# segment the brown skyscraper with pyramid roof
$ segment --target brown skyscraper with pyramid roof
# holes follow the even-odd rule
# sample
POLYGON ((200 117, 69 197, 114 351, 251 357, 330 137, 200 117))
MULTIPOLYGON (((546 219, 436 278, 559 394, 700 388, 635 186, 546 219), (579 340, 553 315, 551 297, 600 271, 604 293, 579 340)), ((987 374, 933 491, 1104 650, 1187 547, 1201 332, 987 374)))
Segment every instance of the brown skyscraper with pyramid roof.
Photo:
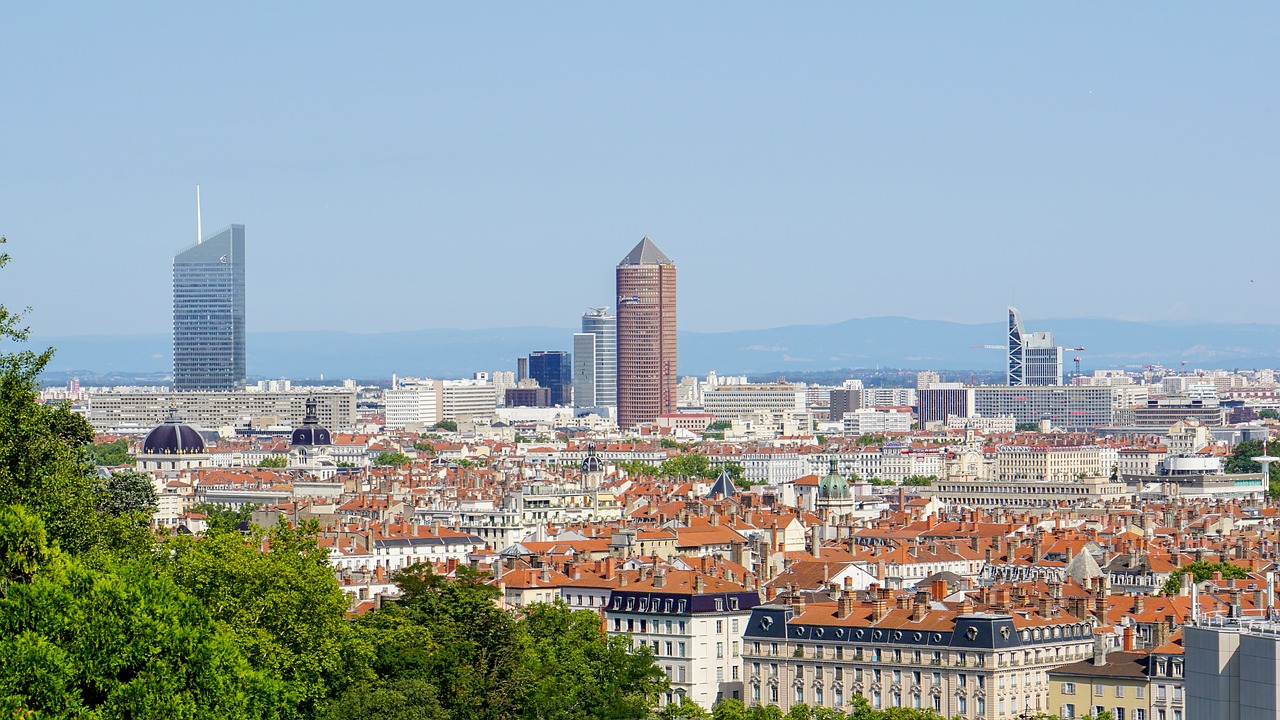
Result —
POLYGON ((647 236, 618 264, 616 271, 617 305, 617 395, 619 428, 627 429, 656 421, 659 415, 675 412, 676 402, 676 266, 647 236))

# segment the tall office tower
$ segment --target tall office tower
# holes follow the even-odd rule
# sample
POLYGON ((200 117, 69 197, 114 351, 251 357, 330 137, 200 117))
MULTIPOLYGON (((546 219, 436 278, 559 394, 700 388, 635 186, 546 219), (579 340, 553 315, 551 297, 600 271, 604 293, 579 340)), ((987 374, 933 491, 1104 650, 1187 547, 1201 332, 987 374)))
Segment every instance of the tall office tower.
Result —
POLYGON ((1049 332, 1026 333, 1019 311, 1009 306, 1008 357, 1007 377, 1009 386, 1054 386, 1063 384, 1063 348, 1056 346, 1053 334, 1049 332))
POLYGON ((582 332, 574 334, 573 362, 574 396, 575 405, 579 407, 608 407, 616 405, 617 389, 616 333, 617 327, 616 317, 608 312, 608 308, 594 308, 582 316, 582 332))
POLYGON ((518 382, 529 378, 528 357, 521 357, 517 359, 516 381, 518 382))
POLYGON ((649 238, 645 237, 616 267, 617 385, 618 424, 623 430, 654 422, 660 415, 674 412, 676 405, 676 266, 649 238))
POLYGON ((572 406, 573 381, 571 358, 569 352, 559 351, 537 351, 528 355, 528 372, 531 379, 536 380, 539 386, 549 389, 551 406, 572 406))
POLYGON ((173 263, 173 303, 174 391, 220 391, 243 390, 246 382, 244 225, 233 224, 207 239, 199 241, 175 255, 173 263))
POLYGON ((1025 332, 1019 311, 1011 305, 1008 309, 1009 317, 1008 322, 1007 385, 1012 386, 1018 386, 1025 385, 1023 345, 1023 337, 1025 332))

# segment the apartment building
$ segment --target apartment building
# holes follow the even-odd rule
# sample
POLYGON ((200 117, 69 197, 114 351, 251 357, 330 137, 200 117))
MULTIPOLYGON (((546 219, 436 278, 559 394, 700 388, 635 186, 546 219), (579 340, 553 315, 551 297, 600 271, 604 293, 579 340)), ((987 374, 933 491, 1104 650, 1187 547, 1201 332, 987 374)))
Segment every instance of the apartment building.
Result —
POLYGON ((1113 387, 1066 386, 980 386, 973 388, 975 413, 984 417, 1013 416, 1018 423, 1038 423, 1048 420, 1052 426, 1072 431, 1086 430, 1111 424, 1113 419, 1113 387))
POLYGON ((1064 614, 1015 613, 1011 615, 976 613, 967 604, 954 611, 932 600, 926 591, 892 600, 888 591, 877 587, 869 600, 858 601, 851 590, 844 591, 836 602, 805 603, 801 594, 790 604, 760 605, 753 610, 743 640, 747 703, 775 704, 784 712, 802 703, 815 707, 844 709, 856 694, 866 698, 874 710, 898 707, 931 709, 945 717, 967 720, 1009 720, 1049 709, 1049 669, 1088 656, 1093 643, 1092 624, 1064 614))
POLYGON ((722 419, 736 418, 764 411, 775 414, 790 411, 806 411, 806 390, 803 384, 772 383, 765 384, 724 385, 708 389, 703 395, 703 403, 704 411, 722 419))
POLYGON ((1065 481, 1085 476, 1102 474, 1099 448, 1094 445, 1008 445, 997 448, 996 467, 997 479, 1004 481, 1011 480, 1034 480, 1065 481))
POLYGON ((271 425, 300 426, 305 418, 307 399, 314 396, 317 404, 317 417, 320 424, 334 432, 349 432, 356 423, 356 394, 353 388, 299 388, 288 391, 232 391, 152 392, 104 391, 91 393, 88 400, 87 419, 98 432, 136 432, 141 428, 152 428, 166 421, 172 410, 186 423, 210 429, 250 425, 271 425))
POLYGON ((646 645, 653 651, 655 662, 669 677, 671 690, 662 700, 663 704, 678 702, 683 695, 709 711, 718 700, 729 698, 743 699, 742 664, 742 634, 759 599, 756 592, 722 578, 708 576, 693 570, 643 569, 621 573, 617 584, 612 590, 604 613, 606 631, 612 635, 628 635, 634 645, 646 645))

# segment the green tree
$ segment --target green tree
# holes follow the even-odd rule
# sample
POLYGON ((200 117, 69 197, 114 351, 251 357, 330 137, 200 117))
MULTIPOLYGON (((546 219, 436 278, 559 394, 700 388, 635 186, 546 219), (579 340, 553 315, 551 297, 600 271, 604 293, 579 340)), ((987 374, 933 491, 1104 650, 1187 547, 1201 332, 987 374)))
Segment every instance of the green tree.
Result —
MULTIPOLYGON (((1252 440, 1238 443, 1223 463, 1224 471, 1229 474, 1252 473, 1261 473, 1261 464, 1251 459, 1263 455, 1272 455, 1280 451, 1280 442, 1265 443, 1260 440, 1252 440)), ((1274 497, 1280 497, 1280 464, 1272 464, 1270 468, 1269 481, 1269 493, 1274 497)))
POLYGON ((437 422, 434 426, 435 429, 451 432, 457 432, 458 426, 456 422, 451 420, 444 420, 437 422))
POLYGON ((1280 420, 1280 411, 1269 408, 1265 408, 1258 411, 1258 417, 1261 419, 1280 420))
POLYGON ((344 672, 352 632, 345 619, 348 603, 317 540, 318 527, 313 522, 292 528, 283 520, 267 533, 255 528, 247 534, 212 529, 205 539, 178 537, 169 540, 160 562, 161 572, 202 604, 212 617, 223 624, 253 667, 282 682, 282 693, 300 717, 312 717, 320 704, 334 693, 344 672), (264 541, 269 549, 261 552, 264 541))
POLYGON ((662 463, 658 470, 658 474, 670 477, 680 476, 692 478, 714 478, 719 471, 712 467, 707 456, 697 453, 685 453, 668 459, 662 463))
POLYGON ((159 719, 166 718, 257 718, 280 716, 279 686, 253 669, 221 627, 171 581, 157 574, 148 562, 106 560, 91 567, 40 542, 44 524, 34 514, 12 507, 0 511, 0 567, 26 569, 8 579, 0 605, 0 704, 15 718, 34 712, 38 717, 159 719), (26 548, 16 556, 11 552, 14 548, 26 548))
POLYGON ((655 666, 649 649, 642 645, 633 651, 627 638, 620 636, 611 637, 601 630, 599 615, 590 611, 572 611, 562 603, 531 605, 521 623, 531 645, 526 670, 528 679, 523 700, 523 716, 530 720, 548 720, 555 718, 586 720, 638 720, 648 717, 659 696, 668 686, 665 674, 655 666))
POLYGON ((902 484, 906 486, 929 486, 938 479, 936 476, 927 476, 913 475, 904 479, 902 484))
MULTIPOLYGON (((68 404, 44 405, 37 402, 38 377, 53 356, 53 349, 38 353, 28 350, 0 353, 0 506, 21 504, 42 521, 51 540, 68 552, 79 553, 109 546, 119 529, 110 518, 96 512, 98 479, 89 460, 89 449, 94 433, 82 415, 72 412, 68 404)), ((13 313, 0 304, 0 343, 24 343, 29 335, 21 313, 13 313)), ((9 254, 0 252, 0 269, 9 263, 9 254)))
POLYGON ((640 461, 622 461, 617 464, 618 468, 630 475, 645 476, 655 476, 659 474, 659 469, 651 464, 640 461))
POLYGON ((857 437, 855 444, 860 447, 878 445, 882 445, 889 441, 886 436, 878 434, 865 434, 857 437))
POLYGON ((667 704, 657 713, 659 720, 704 720, 713 717, 699 705, 685 696, 680 694, 678 701, 667 704))
POLYGON ((257 463, 256 468, 271 468, 280 469, 287 468, 289 460, 286 455, 274 455, 265 457, 257 463))
POLYGON ((1198 561, 1182 567, 1168 578, 1161 591, 1165 596, 1173 596, 1181 593, 1183 573, 1192 572, 1194 583, 1199 583, 1209 579, 1216 573, 1220 572, 1223 578, 1245 579, 1248 575, 1248 570, 1243 567, 1224 562, 1212 563, 1198 561))
POLYGON ((99 494, 98 510, 116 517, 128 516, 137 513, 147 522, 158 507, 157 493, 151 476, 135 470, 116 471, 104 482, 99 494))
POLYGON ((513 618, 494 603, 500 591, 484 582, 484 576, 465 567, 458 568, 456 580, 451 581, 424 565, 417 565, 396 574, 396 581, 403 592, 396 603, 412 622, 425 630, 439 649, 425 659, 425 677, 433 678, 446 717, 473 720, 495 720, 518 716, 528 642, 513 618))
POLYGON ((718 702, 713 706, 711 715, 713 720, 749 720, 750 715, 748 710, 745 706, 742 701, 734 698, 725 698, 718 702))
POLYGON ((414 450, 428 456, 432 456, 436 453, 432 443, 423 441, 419 441, 414 443, 414 450))
POLYGON ((95 466, 118 467, 124 465, 132 465, 136 459, 128 453, 129 446, 128 441, 121 439, 112 442, 92 445, 87 448, 90 460, 95 466))
POLYGON ((402 467, 412 464, 412 459, 403 453, 398 451, 393 451, 387 450, 379 453, 376 457, 374 463, 379 466, 393 466, 402 467))

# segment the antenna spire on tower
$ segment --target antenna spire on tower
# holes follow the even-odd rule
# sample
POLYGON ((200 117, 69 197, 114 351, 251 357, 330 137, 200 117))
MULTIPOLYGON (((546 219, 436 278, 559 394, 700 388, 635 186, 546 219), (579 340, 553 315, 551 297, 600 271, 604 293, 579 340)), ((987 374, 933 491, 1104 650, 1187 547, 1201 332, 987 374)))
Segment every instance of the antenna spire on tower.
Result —
POLYGON ((201 244, 203 240, 201 220, 200 187, 198 183, 196 187, 197 195, 197 244, 201 244))

